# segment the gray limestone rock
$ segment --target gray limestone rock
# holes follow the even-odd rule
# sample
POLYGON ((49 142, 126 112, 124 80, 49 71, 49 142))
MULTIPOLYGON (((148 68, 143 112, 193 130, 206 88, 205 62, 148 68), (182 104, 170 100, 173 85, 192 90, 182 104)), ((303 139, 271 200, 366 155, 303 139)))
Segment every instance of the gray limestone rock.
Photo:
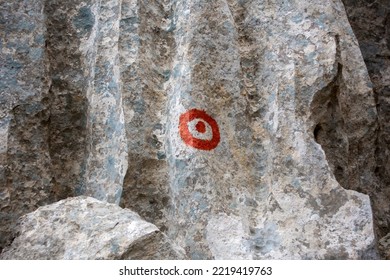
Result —
POLYGON ((93 198, 80 196, 80 197, 66 199, 53 204, 41 207, 35 211, 22 217, 16 229, 17 235, 11 246, 5 249, 2 254, 0 259, 135 259, 184 259, 183 250, 173 245, 164 234, 159 231, 156 226, 144 221, 135 213, 127 209, 123 209, 116 205, 100 201, 93 198))
MULTIPOLYGON (((1 248, 6 244, 17 217, 41 206, 70 196, 87 195, 103 201, 88 204, 85 198, 67 200, 46 207, 61 207, 78 215, 69 225, 69 235, 54 241, 70 251, 51 252, 52 258, 68 258, 74 254, 81 258, 128 258, 126 245, 116 253, 109 233, 102 242, 103 255, 82 256, 70 229, 83 223, 83 213, 72 207, 78 204, 84 206, 85 215, 89 214, 87 205, 95 205, 101 212, 119 208, 106 202, 119 204, 136 212, 148 222, 154 224, 192 259, 352 259, 375 258, 373 220, 369 197, 357 191, 373 194, 380 184, 376 153, 385 140, 376 141, 379 127, 375 94, 355 36, 350 26, 341 0, 282 1, 208 0, 179 1, 175 0, 49 0, 45 1, 19 0, 8 3, 1 1, 1 82, 0 149, 0 172, 1 248), (26 20, 21 21, 10 11, 16 11, 26 20)), ((37 237, 29 246, 39 249, 49 245, 37 237)), ((20 238, 30 229, 22 223, 19 228, 20 238)), ((154 248, 159 238, 143 242, 154 248)), ((132 258, 141 258, 141 250, 133 250, 132 258)), ((12 245, 23 248, 19 237, 12 245)), ((2 257, 11 258, 12 246, 2 257)), ((107 231, 114 224, 107 220, 107 231)), ((140 226, 155 227, 140 221, 140 226)), ((39 254, 30 258, 46 258, 39 254)))
POLYGON ((17 1, 0 1, 0 23, 1 27, 0 56, 0 186, 0 251, 9 240, 10 234, 18 217, 34 210, 39 206, 48 204, 70 196, 85 194, 102 200, 119 204, 122 192, 123 181, 127 167, 127 148, 120 83, 119 58, 119 24, 121 16, 121 1, 76 0, 62 1, 54 0, 46 1, 15 0, 17 1))
POLYGON ((49 144, 47 140, 49 136, 48 122, 50 121, 50 115, 49 108, 50 104, 49 91, 50 82, 47 56, 45 51, 46 29, 43 0, 31 1, 6 1, 0 0, 0 7, 0 251, 9 240, 8 238, 17 219, 21 215, 32 211, 41 205, 44 205, 53 201, 52 196, 49 144))
MULTIPOLYGON (((189 1, 174 3, 171 8, 171 30, 162 24, 156 27, 160 33, 172 31, 175 41, 175 52, 165 67, 171 70, 169 78, 162 86, 168 95, 164 137, 159 141, 164 144, 169 169, 170 207, 167 213, 168 221, 167 234, 185 249, 191 259, 226 258, 239 259, 286 259, 363 258, 374 242, 372 214, 368 196, 341 188, 334 175, 335 167, 328 162, 317 136, 322 124, 340 117, 343 122, 337 131, 345 142, 344 153, 352 184, 370 183, 374 166, 371 159, 376 125, 376 109, 369 78, 356 41, 341 3, 337 1, 286 2, 242 1, 189 1), (202 129, 196 122, 203 122, 206 130, 202 129), (361 150, 362 145, 367 145, 367 150, 361 150), (231 250, 225 249, 235 243, 231 250)), ((162 10, 170 8, 162 4, 160 18, 164 17, 162 10)), ((149 85, 149 75, 141 81, 149 85)), ((125 181, 124 192, 130 191, 125 181)), ((144 98, 148 109, 153 107, 144 98)), ((333 145, 339 145, 334 138, 333 145)))
POLYGON ((50 60, 52 84, 50 92, 51 99, 50 132, 50 150, 52 161, 53 185, 57 199, 84 194, 109 202, 119 203, 122 191, 122 185, 127 166, 127 149, 124 126, 124 119, 119 75, 118 50, 119 22, 121 15, 121 1, 109 0, 100 1, 96 0, 83 1, 77 0, 61 1, 57 0, 51 1, 46 1, 45 9, 48 19, 48 51, 50 60))

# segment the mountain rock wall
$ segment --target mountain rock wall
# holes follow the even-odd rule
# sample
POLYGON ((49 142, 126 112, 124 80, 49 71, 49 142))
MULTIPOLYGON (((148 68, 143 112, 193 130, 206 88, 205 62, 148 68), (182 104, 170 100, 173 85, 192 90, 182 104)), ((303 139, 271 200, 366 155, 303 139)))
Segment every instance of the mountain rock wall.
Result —
MULTIPOLYGON (((314 1, 170 0, 57 0, 20 0, 9 2, 0 0, 1 13, 0 70, 1 91, 0 96, 0 248, 8 247, 4 252, 18 252, 24 237, 17 223, 18 218, 40 207, 70 197, 84 195, 137 212, 143 219, 159 227, 163 241, 182 249, 188 259, 355 259, 378 258, 374 228, 386 229, 387 210, 381 211, 379 205, 387 200, 384 192, 375 191, 386 186, 386 155, 378 156, 380 149, 387 152, 384 116, 387 107, 385 102, 379 107, 360 49, 340 0, 314 1)), ((54 217, 61 207, 49 206, 54 217)), ((85 258, 97 258, 91 250, 88 256, 80 254, 85 258)), ((33 216, 24 216, 21 221, 27 221, 33 216)))
POLYGON ((0 172, 0 247, 7 243, 17 218, 21 215, 30 212, 43 205, 54 202, 52 190, 51 161, 49 140, 50 104, 51 106, 49 91, 51 83, 51 78, 49 70, 49 62, 46 50, 46 36, 47 32, 43 1, 1 1, 0 37, 1 35, 0 52, 0 172))
MULTIPOLYGON (((377 163, 376 170, 376 174, 380 180, 378 185, 374 188, 366 188, 365 192, 369 194, 372 199, 376 223, 376 231, 379 239, 383 239, 382 243, 386 243, 386 235, 390 236, 390 139, 390 36, 390 2, 386 0, 378 1, 345 1, 344 2, 351 25, 358 40, 373 85, 373 89, 377 107, 379 128, 376 149, 376 157, 377 163)), ((388 244, 386 249, 382 249, 383 254, 390 259, 390 248, 388 244)))

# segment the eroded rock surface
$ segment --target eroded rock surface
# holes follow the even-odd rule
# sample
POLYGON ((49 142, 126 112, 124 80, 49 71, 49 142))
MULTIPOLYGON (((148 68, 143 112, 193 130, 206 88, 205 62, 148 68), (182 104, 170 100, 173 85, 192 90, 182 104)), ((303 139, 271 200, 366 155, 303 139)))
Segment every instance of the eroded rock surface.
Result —
POLYGON ((48 142, 49 134, 48 123, 50 119, 49 107, 50 103, 49 92, 50 80, 48 59, 45 51, 46 25, 43 1, 0 1, 0 120, 0 251, 7 242, 17 219, 21 215, 32 211, 41 205, 53 202, 51 195, 52 188, 50 166, 51 162, 48 142))
POLYGON ((70 196, 86 194, 104 201, 119 203, 121 196, 124 176, 127 169, 127 147, 125 135, 123 108, 119 80, 118 53, 119 23, 121 6, 119 1, 69 1, 20 0, 16 1, 1 1, 1 46, 0 145, 0 203, 1 215, 0 228, 1 232, 0 249, 6 245, 18 217, 34 210, 39 206, 48 204, 70 196))
POLYGON ((45 1, 45 11, 48 29, 47 38, 47 50, 50 60, 52 83, 50 91, 51 102, 50 121, 49 127, 50 133, 49 143, 52 162, 53 188, 59 200, 68 196, 85 194, 108 202, 119 203, 122 192, 122 185, 127 166, 127 149, 124 126, 124 119, 120 86, 118 62, 119 58, 118 47, 120 13, 121 9, 120 1, 105 0, 101 1, 94 0, 84 1, 75 0, 65 1, 45 1))
MULTIPOLYGON (((372 82, 377 106, 379 127, 376 148, 376 158, 377 164, 375 172, 379 179, 378 183, 374 189, 369 185, 361 190, 371 195, 376 224, 376 232, 379 239, 390 233, 390 130, 390 2, 387 0, 380 0, 376 1, 368 0, 361 0, 355 1, 343 0, 352 27, 357 38, 372 82)), ((389 252, 383 252, 389 259, 389 252)))
POLYGON ((379 242, 379 249, 382 255, 385 259, 390 259, 390 233, 380 239, 379 242))
MULTIPOLYGON (((33 88, 44 113, 32 118, 22 117, 24 121, 36 120, 37 124, 26 123, 26 128, 7 125, 0 125, 1 148, 0 153, 0 171, 4 170, 1 189, 2 213, 13 213, 9 205, 18 210, 11 219, 14 223, 17 217, 40 206, 38 189, 12 166, 37 169, 47 173, 34 173, 36 182, 48 184, 42 193, 47 199, 40 204, 47 204, 69 196, 87 195, 131 209, 159 228, 192 259, 349 259, 376 258, 372 212, 368 196, 355 191, 372 190, 378 187, 376 150, 378 129, 376 100, 360 50, 340 0, 287 1, 197 0, 186 1, 92 0, 53 1, 40 2, 28 16, 31 22, 40 20, 37 32, 43 36, 41 66, 38 73, 40 84, 33 88), (30 144, 23 135, 27 128, 42 132, 40 146, 30 144), (19 148, 34 160, 15 157, 10 147, 20 142, 30 148, 19 148), (13 204, 8 197, 13 193, 27 194, 31 208, 22 208, 24 201, 16 198, 13 204), (12 187, 19 182, 34 192, 31 196, 21 188, 12 187), (20 141, 11 137, 21 134, 20 141)), ((9 103, 9 112, 17 107, 11 84, 27 80, 31 84, 31 75, 15 76, 9 69, 17 54, 12 48, 2 46, 2 59, 9 57, 3 72, 7 85, 3 100, 9 103)), ((11 4, 1 4, 8 9, 24 10, 26 1, 19 0, 11 4)), ((1 226, 6 229, 3 244, 9 239, 13 224, 2 219, 1 226)), ((2 25, 20 25, 10 12, 3 12, 11 21, 1 21, 2 25)), ((28 39, 27 48, 31 52, 30 33, 18 35, 14 37, 28 39)), ((3 115, 0 124, 11 119, 10 115, 3 115)), ((27 59, 20 64, 30 70, 27 59)), ((21 235, 28 229, 21 224, 21 235)))
POLYGON ((76 198, 71 198, 46 206, 40 207, 35 211, 22 217, 16 229, 17 235, 11 246, 5 249, 1 256, 2 259, 184 259, 184 251, 171 243, 164 234, 159 231, 157 227, 143 220, 135 213, 127 209, 122 209, 116 205, 100 201, 93 198, 80 196, 76 198))
POLYGON ((329 118, 332 96, 336 96, 341 116, 344 121, 343 133, 347 146, 345 154, 346 160, 354 163, 349 166, 351 182, 357 184, 370 183, 374 166, 372 155, 376 124, 376 108, 368 75, 357 44, 341 3, 337 1, 292 2, 265 3, 261 1, 195 1, 176 4, 176 35, 177 51, 172 66, 172 77, 167 83, 169 99, 166 143, 170 168, 170 181, 173 203, 172 219, 178 222, 169 228, 168 234, 186 248, 191 258, 335 258, 359 258, 373 244, 372 217, 368 197, 341 188, 334 176, 334 167, 329 165, 321 147, 315 140, 322 118, 329 118), (194 150, 180 139, 178 121, 181 114, 194 107, 204 110, 216 120, 222 137, 218 147, 211 151, 194 150), (227 256, 224 247, 239 242, 239 246, 227 256), (238 230, 226 232, 226 224, 238 230), (362 149, 366 142, 368 150, 362 149))

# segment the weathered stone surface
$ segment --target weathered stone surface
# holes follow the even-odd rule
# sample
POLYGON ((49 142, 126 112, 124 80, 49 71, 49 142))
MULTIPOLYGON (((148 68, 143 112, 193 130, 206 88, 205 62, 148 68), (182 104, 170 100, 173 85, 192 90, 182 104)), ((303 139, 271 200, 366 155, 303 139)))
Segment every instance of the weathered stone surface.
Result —
POLYGON ((121 7, 119 1, 111 0, 99 1, 95 0, 83 1, 77 0, 63 1, 46 1, 45 11, 48 16, 48 46, 53 84, 51 88, 50 149, 52 160, 52 168, 54 176, 53 186, 59 199, 72 195, 86 194, 105 201, 119 203, 122 190, 122 183, 127 167, 126 157, 127 153, 124 125, 121 91, 119 83, 118 52, 119 23, 121 7))
POLYGON ((388 260, 390 259, 390 233, 380 239, 378 243, 379 243, 379 249, 383 257, 384 258, 388 260))
MULTIPOLYGON (((387 0, 374 1, 368 0, 361 0, 355 1, 343 0, 347 13, 353 29, 359 42, 362 53, 370 75, 374 90, 378 114, 379 127, 376 148, 376 161, 377 159, 376 173, 379 178, 379 182, 376 188, 369 186, 361 188, 364 192, 369 194, 372 199, 376 226, 376 232, 379 239, 390 232, 390 129, 390 2, 387 0)), ((388 252, 383 252, 388 257, 388 252)))
POLYGON ((17 229, 18 234, 10 247, 6 248, 1 255, 1 259, 182 259, 184 255, 179 248, 170 243, 166 236, 159 231, 157 227, 143 220, 135 213, 127 209, 123 209, 116 205, 100 201, 93 198, 81 196, 60 201, 51 205, 44 206, 31 213, 21 217, 17 229))
POLYGON ((120 82, 118 43, 121 1, 76 0, 64 1, 38 1, 18 0, 13 2, 1 1, 1 47, 0 141, 0 216, 0 251, 7 242, 15 221, 21 215, 34 210, 38 207, 70 196, 86 194, 105 201, 118 203, 121 197, 123 181, 127 167, 127 148, 120 82))
POLYGON ((62 199, 75 194, 81 194, 85 189, 86 150, 87 142, 88 95, 92 95, 93 89, 94 63, 96 55, 95 39, 98 22, 98 8, 97 1, 84 1, 87 5, 81 5, 81 1, 45 1, 45 13, 47 17, 47 50, 50 62, 50 71, 52 82, 50 90, 50 138, 49 138, 53 177, 53 187, 56 199, 62 199))
MULTIPOLYGON (((346 259, 375 258, 372 212, 368 196, 354 191, 366 191, 378 188, 376 151, 377 147, 378 116, 372 86, 357 43, 340 0, 285 1, 205 0, 178 1, 170 0, 88 0, 48 1, 45 5, 48 59, 43 65, 50 65, 50 73, 42 72, 41 76, 50 77, 52 81, 48 100, 38 101, 46 106, 48 124, 41 124, 47 130, 43 135, 50 158, 39 163, 26 161, 28 168, 50 164, 45 170, 48 174, 52 200, 83 194, 105 201, 118 203, 140 214, 143 219, 156 225, 192 259, 316 259, 335 258, 346 259)), ((9 126, 0 126, 0 137, 7 138, 0 151, 9 156, 9 126)), ((12 170, 10 160, 0 156, 5 170, 12 170)), ((9 176, 24 182, 24 177, 10 171, 9 176)), ((39 206, 34 198, 30 205, 39 206)), ((10 93, 4 100, 13 100, 10 93)))
POLYGON ((35 210, 37 207, 51 202, 51 182, 49 144, 47 140, 49 136, 48 124, 50 117, 49 108, 49 89, 50 81, 48 71, 48 63, 45 51, 46 25, 43 11, 44 5, 43 1, 0 1, 0 251, 7 242, 10 233, 15 225, 16 220, 20 215, 35 210))
POLYGON ((328 164, 324 152, 314 139, 322 119, 327 118, 333 97, 337 98, 336 104, 345 123, 342 135, 348 144, 345 156, 349 164, 351 182, 358 184, 370 182, 373 166, 370 159, 376 124, 376 108, 368 76, 355 39, 349 25, 341 3, 337 1, 286 2, 240 1, 193 1, 177 3, 175 24, 176 52, 172 66, 172 75, 166 86, 169 94, 166 149, 170 170, 170 185, 173 205, 170 220, 178 221, 169 227, 168 234, 187 250, 190 258, 289 258, 363 258, 364 252, 374 243, 369 197, 341 188, 333 174, 334 167, 328 164), (204 110, 218 122, 221 138, 218 147, 211 151, 196 150, 183 143, 178 130, 180 114, 195 107, 204 110), (238 243, 233 250, 226 254, 226 246, 238 243), (360 150, 366 143, 367 151, 360 150))

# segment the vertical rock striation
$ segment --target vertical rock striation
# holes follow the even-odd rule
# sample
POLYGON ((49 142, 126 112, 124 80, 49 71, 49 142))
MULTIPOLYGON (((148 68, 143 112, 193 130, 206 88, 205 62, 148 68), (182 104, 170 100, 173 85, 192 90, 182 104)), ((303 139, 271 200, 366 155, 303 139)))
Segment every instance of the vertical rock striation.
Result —
POLYGON ((50 150, 52 161, 53 187, 57 199, 61 199, 83 193, 86 184, 85 179, 86 167, 87 127, 89 106, 88 99, 93 93, 94 68, 96 53, 96 37, 98 22, 98 1, 91 0, 82 5, 81 1, 75 0, 73 1, 46 1, 45 8, 48 29, 47 40, 47 51, 49 55, 51 72, 52 85, 50 89, 51 104, 50 109, 50 150))
POLYGON ((102 1, 94 0, 86 1, 73 0, 69 1, 46 1, 46 12, 48 16, 48 51, 50 56, 52 80, 51 95, 50 150, 52 155, 54 180, 53 184, 58 198, 64 198, 70 195, 86 194, 110 202, 118 203, 121 195, 123 178, 127 167, 126 157, 127 151, 125 136, 121 91, 119 83, 118 50, 119 24, 121 7, 119 1, 102 1))
POLYGON ((129 154, 129 167, 125 178, 123 195, 121 205, 132 209, 149 221, 154 223, 163 229, 167 227, 166 210, 170 200, 169 191, 167 157, 164 144, 166 132, 166 113, 167 97, 166 84, 171 75, 171 65, 172 55, 175 50, 175 42, 173 38, 174 22, 174 1, 146 1, 124 0, 122 4, 122 16, 119 42, 120 48, 121 81, 123 90, 124 108, 129 154))
POLYGON ((94 89, 93 93, 89 97, 88 134, 88 151, 86 171, 86 189, 83 193, 107 202, 119 204, 122 192, 123 181, 127 168, 127 148, 120 82, 119 55, 118 48, 119 32, 121 13, 121 0, 106 0, 100 2, 99 19, 98 31, 95 44, 97 48, 94 67, 94 78, 93 83, 94 89))
POLYGON ((34 210, 38 207, 71 196, 85 194, 105 201, 119 204, 124 177, 127 167, 127 149, 120 83, 118 44, 121 1, 81 1, 77 0, 65 1, 26 1, 18 0, 11 3, 1 2, 1 60, 1 116, 0 124, 1 148, 0 152, 1 212, 1 249, 10 239, 10 233, 18 217, 34 210))

